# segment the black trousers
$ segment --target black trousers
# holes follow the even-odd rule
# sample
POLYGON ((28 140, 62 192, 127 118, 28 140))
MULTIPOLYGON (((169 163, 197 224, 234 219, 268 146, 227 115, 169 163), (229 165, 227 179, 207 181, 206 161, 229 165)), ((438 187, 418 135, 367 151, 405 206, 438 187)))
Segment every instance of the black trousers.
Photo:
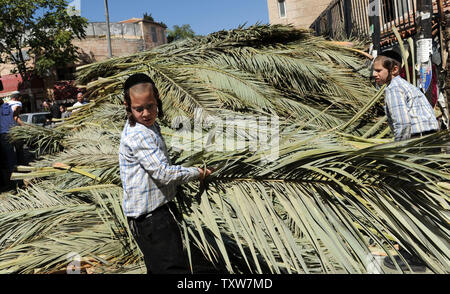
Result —
POLYGON ((141 217, 136 219, 128 218, 128 222, 133 235, 138 245, 144 256, 144 259, 147 270, 147 274, 186 274, 190 273, 186 251, 184 250, 181 236, 181 232, 172 213, 178 218, 178 213, 175 205, 172 201, 155 210, 149 215, 141 217))
POLYGON ((149 215, 141 217, 137 219, 128 218, 128 222, 133 235, 144 256, 144 260, 147 270, 147 274, 224 274, 228 272, 223 268, 218 268, 208 261, 200 250, 194 244, 190 244, 192 263, 192 270, 190 267, 187 252, 183 245, 180 229, 176 221, 181 219, 181 215, 174 202, 170 202, 160 207, 149 215))

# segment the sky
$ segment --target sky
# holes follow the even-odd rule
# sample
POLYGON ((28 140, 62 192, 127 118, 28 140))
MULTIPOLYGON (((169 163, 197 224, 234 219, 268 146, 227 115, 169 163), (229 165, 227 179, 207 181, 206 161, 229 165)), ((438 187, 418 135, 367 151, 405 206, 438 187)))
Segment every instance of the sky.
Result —
MULTIPOLYGON (((154 0, 108 0, 109 16, 111 22, 116 22, 132 18, 142 18, 144 13, 151 14, 155 21, 165 23, 170 30, 175 25, 189 24, 193 30, 197 35, 204 35, 224 29, 227 30, 236 28, 240 25, 252 25, 258 23, 265 24, 269 23, 267 0, 162 0, 158 1, 154 0)), ((81 16, 87 18, 89 22, 99 21, 105 22, 105 9, 104 0, 81 0, 81 16)))

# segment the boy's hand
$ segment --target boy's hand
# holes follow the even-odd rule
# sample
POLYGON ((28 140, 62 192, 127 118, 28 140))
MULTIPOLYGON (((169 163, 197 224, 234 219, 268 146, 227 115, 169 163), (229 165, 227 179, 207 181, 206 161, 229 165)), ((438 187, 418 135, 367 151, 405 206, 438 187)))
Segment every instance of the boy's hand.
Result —
POLYGON ((205 170, 201 168, 198 168, 198 169, 200 173, 199 180, 202 181, 211 174, 214 170, 215 169, 210 169, 206 168, 205 170))

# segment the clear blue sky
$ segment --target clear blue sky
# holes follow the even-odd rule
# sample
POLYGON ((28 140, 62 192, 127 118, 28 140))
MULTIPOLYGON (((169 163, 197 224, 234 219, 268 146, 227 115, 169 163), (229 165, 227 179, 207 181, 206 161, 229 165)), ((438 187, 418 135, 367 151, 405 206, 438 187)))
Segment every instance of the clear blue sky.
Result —
MULTIPOLYGON (((235 28, 242 24, 252 25, 258 22, 262 24, 269 24, 268 15, 267 0, 158 0, 108 0, 110 22, 117 22, 135 17, 141 18, 145 12, 152 15, 156 22, 164 22, 170 30, 174 25, 190 24, 195 33, 199 35, 204 35, 224 29, 226 30, 235 28)), ((91 21, 105 21, 105 13, 104 0, 81 0, 81 15, 91 21)))

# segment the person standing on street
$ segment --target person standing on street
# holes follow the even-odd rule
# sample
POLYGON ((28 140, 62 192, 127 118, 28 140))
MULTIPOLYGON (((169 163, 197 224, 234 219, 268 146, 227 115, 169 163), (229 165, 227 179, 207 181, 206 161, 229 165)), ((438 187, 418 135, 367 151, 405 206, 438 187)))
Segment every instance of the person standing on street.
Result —
POLYGON ((86 104, 87 104, 84 100, 84 98, 83 93, 79 92, 77 94, 77 102, 71 107, 73 108, 72 112, 73 112, 80 110, 76 108, 78 108, 86 104))
POLYGON ((49 116, 47 117, 48 121, 48 124, 51 124, 55 122, 54 118, 55 119, 60 119, 61 117, 61 113, 57 104, 52 100, 50 100, 46 99, 45 101, 44 99, 43 105, 46 110, 50 112, 49 116))
POLYGON ((13 143, 12 144, 7 136, 12 126, 23 125, 23 123, 19 116, 22 106, 21 100, 21 96, 19 92, 14 92, 11 96, 11 100, 2 104, 0 108, 0 142, 2 153, 2 161, 6 163, 6 171, 2 172, 2 176, 4 177, 4 182, 10 183, 10 177, 12 172, 17 164, 18 156, 17 152, 24 152, 20 150, 16 150, 19 146, 15 147, 13 143))
POLYGON ((63 105, 60 105, 59 109, 61 114, 61 118, 68 118, 70 117, 70 113, 71 112, 67 111, 67 107, 66 106, 62 104, 63 105))

